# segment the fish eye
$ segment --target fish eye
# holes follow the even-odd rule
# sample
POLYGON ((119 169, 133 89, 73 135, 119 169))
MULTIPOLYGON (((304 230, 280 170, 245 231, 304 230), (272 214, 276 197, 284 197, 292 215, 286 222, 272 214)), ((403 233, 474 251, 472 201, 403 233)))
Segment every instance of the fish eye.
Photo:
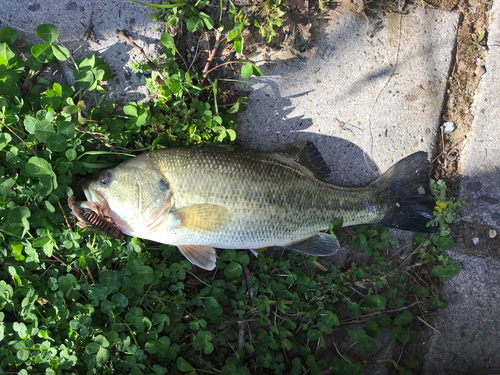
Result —
POLYGON ((108 171, 106 171, 99 176, 98 181, 101 185, 105 186, 110 184, 111 182, 111 173, 108 171))

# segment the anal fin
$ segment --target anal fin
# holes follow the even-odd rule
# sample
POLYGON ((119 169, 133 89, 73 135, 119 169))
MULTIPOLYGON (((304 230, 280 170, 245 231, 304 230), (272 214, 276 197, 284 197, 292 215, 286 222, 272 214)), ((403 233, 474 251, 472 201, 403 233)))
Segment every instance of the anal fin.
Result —
POLYGON ((197 265, 197 266, 206 270, 211 270, 215 269, 217 256, 214 248, 210 246, 200 245, 181 245, 177 247, 183 255, 193 264, 197 265))
POLYGON ((305 240, 295 243, 284 246, 287 249, 314 256, 326 256, 333 255, 337 253, 340 247, 338 240, 333 241, 330 235, 325 233, 318 233, 305 240))

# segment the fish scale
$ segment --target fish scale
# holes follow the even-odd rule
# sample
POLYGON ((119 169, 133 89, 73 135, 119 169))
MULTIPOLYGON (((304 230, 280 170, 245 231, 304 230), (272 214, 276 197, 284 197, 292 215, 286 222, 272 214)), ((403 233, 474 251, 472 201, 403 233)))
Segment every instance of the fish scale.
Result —
POLYGON ((224 150, 217 148, 183 149, 179 148, 156 152, 150 155, 151 159, 165 175, 175 190, 174 200, 179 203, 172 209, 204 203, 216 204, 227 208, 231 213, 231 219, 223 233, 200 236, 196 239, 197 243, 210 243, 216 246, 227 246, 240 249, 262 247, 293 242, 303 239, 318 231, 327 229, 333 219, 342 217, 346 226, 361 223, 370 223, 379 221, 383 211, 382 197, 372 188, 343 188, 325 183, 314 178, 306 168, 285 158, 265 153, 257 154, 246 151, 224 150), (372 210, 363 209, 367 205, 376 208, 372 210))
POLYGON ((290 146, 286 151, 266 153, 221 146, 165 149, 148 152, 101 173, 83 184, 84 191, 89 202, 80 202, 74 207, 98 207, 102 215, 108 216, 122 233, 176 246, 193 263, 206 269, 214 269, 216 260, 215 248, 252 249, 271 246, 279 246, 312 255, 321 256, 335 254, 340 245, 328 235, 320 232, 326 230, 334 219, 342 219, 344 226, 375 223, 389 227, 431 233, 436 230, 426 225, 433 217, 434 201, 429 195, 420 193, 428 190, 429 176, 427 155, 422 152, 411 155, 397 163, 382 176, 367 187, 342 187, 329 184, 317 178, 315 174, 327 170, 323 164, 319 169, 311 161, 323 162, 311 144, 290 146))

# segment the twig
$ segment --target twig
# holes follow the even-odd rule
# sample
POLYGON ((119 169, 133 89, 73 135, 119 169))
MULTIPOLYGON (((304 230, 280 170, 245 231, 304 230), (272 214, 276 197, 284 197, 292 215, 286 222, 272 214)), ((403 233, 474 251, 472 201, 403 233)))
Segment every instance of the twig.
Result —
POLYGON ((375 312, 368 314, 364 315, 358 319, 346 320, 339 322, 342 324, 357 324, 362 323, 367 320, 373 316, 378 315, 384 313, 390 313, 397 312, 402 310, 406 310, 418 304, 422 304, 424 302, 420 301, 417 301, 407 306, 401 308, 390 310, 386 310, 375 312))
MULTIPOLYGON (((66 266, 68 265, 63 261, 63 260, 56 256, 57 255, 52 254, 51 256, 57 260, 62 264, 66 266)), ((81 271, 77 269, 72 266, 71 265, 72 270, 76 272, 81 272, 81 271)))
POLYGON ((400 362, 403 354, 404 353, 404 349, 405 345, 410 339, 409 335, 402 345, 400 354, 397 361, 398 366, 400 362))
POLYGON ((440 331, 438 330, 434 327, 425 321, 425 320, 418 316, 417 319, 421 321, 423 323, 429 328, 440 334, 440 331))
POLYGON ((4 122, 1 119, 0 122, 3 125, 13 134, 20 140, 32 151, 35 156, 37 156, 37 153, 18 135, 4 122))
MULTIPOLYGON (((215 33, 215 42, 214 47, 209 54, 209 56, 205 65, 203 72, 202 71, 203 76, 201 80, 202 85, 203 84, 206 77, 211 70, 210 71, 208 70, 211 62, 212 61, 221 42, 225 40, 227 37, 220 39, 221 38, 221 34, 220 32, 216 30, 215 33)), ((225 64, 220 64, 223 65, 225 64)))
POLYGON ((239 327, 238 346, 238 350, 243 349, 244 347, 245 326, 243 322, 239 321, 241 322, 238 322, 239 327))
MULTIPOLYGON (((444 153, 445 144, 444 141, 444 126, 442 126, 440 127, 441 135, 442 149, 442 153, 444 153)), ((445 166, 446 169, 446 164, 445 166)), ((446 163, 446 159, 445 162, 446 163)))
POLYGON ((199 54, 198 55, 199 46, 201 39, 205 36, 207 40, 208 43, 209 41, 208 35, 205 31, 205 34, 200 36, 198 39, 197 45, 195 50, 193 59, 187 71, 189 72, 191 69, 197 58, 199 54))
POLYGON ((33 87, 33 81, 50 65, 46 64, 43 64, 41 69, 37 71, 30 77, 24 81, 20 88, 21 92, 26 93, 31 90, 32 85, 33 87))
POLYGON ((147 63, 151 68, 154 71, 159 75, 160 79, 164 82, 165 80, 162 73, 160 71, 157 67, 147 56, 144 51, 142 47, 135 43, 133 39, 125 34, 122 30, 116 30, 117 36, 119 40, 129 45, 138 50, 141 55, 141 56, 147 63))
MULTIPOLYGON (((356 346, 356 342, 353 342, 345 351, 344 353, 347 353, 355 344, 356 346)), ((342 354, 341 356, 344 358, 344 357, 342 354)))
POLYGON ((106 135, 102 133, 89 131, 84 129, 81 129, 77 127, 75 127, 75 130, 84 133, 94 135, 98 135, 103 138, 107 137, 106 136, 106 135))
POLYGON ((15 29, 17 29, 26 33, 35 34, 35 32, 34 31, 30 31, 23 29, 8 22, 3 18, 0 18, 0 22, 1 21, 5 23, 11 27, 15 29))
POLYGON ((433 163, 440 157, 444 154, 446 155, 444 156, 449 156, 449 155, 454 148, 463 141, 465 140, 465 136, 462 136, 461 138, 449 147, 446 151, 446 153, 444 150, 437 155, 431 162, 431 164, 433 163))
POLYGON ((152 287, 153 284, 151 284, 148 289, 144 294, 142 298, 141 299, 139 306, 139 308, 140 308, 145 297, 149 292, 152 287))
POLYGON ((335 349, 340 356, 347 362, 349 363, 353 363, 347 358, 343 356, 345 355, 342 355, 337 346, 334 337, 333 339, 333 334, 331 335, 332 337, 332 341, 334 345, 335 349))
MULTIPOLYGON (((209 73, 216 69, 220 68, 222 66, 230 64, 238 64, 244 62, 242 61, 228 61, 223 63, 222 63, 209 70, 205 73, 205 77, 209 73)), ((208 66, 204 67, 207 68, 207 67, 208 66)))
POLYGON ((450 155, 454 148, 458 146, 461 142, 465 140, 466 136, 463 136, 451 146, 448 149, 446 155, 448 157, 450 155))
POLYGON ((94 279, 92 274, 88 265, 86 267, 87 272, 89 276, 92 281, 93 284, 95 284, 95 279, 94 279))
POLYGON ((58 203, 58 204, 62 212, 67 225, 69 230, 72 232, 73 232, 73 230, 64 211, 62 206, 59 200, 58 203))
POLYGON ((149 150, 149 148, 134 149, 130 149, 118 146, 114 146, 110 144, 106 144, 104 145, 114 151, 122 151, 133 152, 137 152, 149 150))
POLYGON ((429 263, 431 261, 429 260, 422 260, 424 261, 417 262, 413 264, 407 266, 407 270, 414 269, 414 268, 422 266, 429 263))
POLYGON ((252 300, 254 296, 254 292, 253 288, 250 288, 250 278, 252 275, 248 268, 247 266, 243 267, 244 273, 245 271, 246 281, 249 298, 252 300))

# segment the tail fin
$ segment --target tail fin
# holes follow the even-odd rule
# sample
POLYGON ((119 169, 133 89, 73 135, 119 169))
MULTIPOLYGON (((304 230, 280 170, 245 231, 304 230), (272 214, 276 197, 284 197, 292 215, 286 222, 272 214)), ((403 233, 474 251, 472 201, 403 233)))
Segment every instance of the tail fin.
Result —
POLYGON ((428 194, 429 190, 429 164, 426 152, 417 152, 403 159, 390 168, 388 171, 371 184, 377 189, 388 193, 390 198, 390 206, 384 217, 379 224, 383 226, 423 233, 432 233, 438 230, 434 227, 427 227, 427 223, 434 217, 433 213, 435 204, 434 199, 428 194))

